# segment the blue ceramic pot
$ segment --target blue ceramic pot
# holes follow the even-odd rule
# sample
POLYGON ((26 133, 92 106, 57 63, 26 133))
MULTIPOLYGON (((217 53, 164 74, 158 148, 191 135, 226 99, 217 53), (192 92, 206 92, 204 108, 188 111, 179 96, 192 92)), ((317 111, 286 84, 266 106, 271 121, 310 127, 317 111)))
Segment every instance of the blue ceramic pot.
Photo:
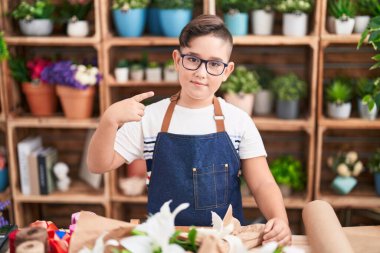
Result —
POLYGON ((224 21, 226 26, 230 32, 233 36, 238 36, 247 35, 248 33, 248 13, 237 13, 233 14, 224 14, 224 21))
POLYGON ((159 17, 159 14, 161 10, 157 8, 149 8, 148 11, 148 29, 150 34, 155 35, 163 35, 159 17))
POLYGON ((113 10, 113 19, 118 35, 124 37, 137 37, 141 36, 144 30, 146 22, 146 18, 147 14, 146 8, 142 8, 140 9, 131 9, 127 11, 115 10, 113 10))
POLYGON ((187 23, 189 23, 192 18, 192 10, 190 9, 161 9, 159 13, 159 18, 162 30, 164 35, 168 37, 178 37, 183 29, 187 23))
POLYGON ((9 178, 8 175, 8 168, 4 168, 0 169, 0 192, 3 192, 8 186, 9 181, 8 178, 9 178))

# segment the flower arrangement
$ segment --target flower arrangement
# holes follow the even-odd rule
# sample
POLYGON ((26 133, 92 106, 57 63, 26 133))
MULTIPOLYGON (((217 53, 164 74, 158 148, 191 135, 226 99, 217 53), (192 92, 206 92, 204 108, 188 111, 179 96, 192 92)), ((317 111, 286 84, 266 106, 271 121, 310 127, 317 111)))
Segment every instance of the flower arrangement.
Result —
POLYGON ((52 64, 52 63, 50 60, 42 58, 34 58, 36 59, 29 60, 26 65, 29 71, 29 75, 32 83, 35 84, 36 84, 40 83, 41 79, 41 74, 46 67, 52 64))
POLYGON ((276 10, 282 13, 300 13, 298 12, 308 13, 312 11, 313 9, 314 4, 314 0, 284 0, 282 1, 278 1, 277 5, 276 6, 276 10))
POLYGON ((54 63, 45 68, 42 72, 41 77, 45 82, 52 84, 68 86, 73 88, 82 90, 86 89, 91 86, 98 84, 102 77, 97 67, 89 65, 88 66, 75 64, 71 61, 67 60, 63 60, 54 63))
POLYGON ((9 200, 4 200, 6 201, 1 201, 0 204, 0 227, 2 227, 8 225, 9 225, 9 221, 3 216, 3 211, 7 209, 7 207, 9 207, 11 203, 11 201, 9 200))
POLYGON ((65 0, 61 7, 60 8, 60 13, 59 11, 60 16, 63 21, 67 21, 69 20, 73 22, 80 20, 85 20, 87 17, 93 5, 93 1, 87 0, 65 0))
POLYGON ((359 160, 357 152, 353 151, 347 152, 338 152, 336 155, 328 157, 327 161, 327 165, 335 172, 339 175, 334 179, 331 186, 337 193, 342 194, 348 194, 355 187, 357 183, 357 179, 355 177, 359 176, 363 172, 364 168, 363 163, 359 160))

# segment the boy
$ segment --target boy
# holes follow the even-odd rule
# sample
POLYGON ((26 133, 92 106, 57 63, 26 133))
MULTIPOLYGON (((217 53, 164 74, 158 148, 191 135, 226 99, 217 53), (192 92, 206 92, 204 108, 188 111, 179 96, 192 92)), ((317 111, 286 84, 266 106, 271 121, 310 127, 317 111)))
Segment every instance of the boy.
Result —
POLYGON ((124 163, 129 163, 138 158, 143 158, 147 161, 149 182, 148 193, 148 213, 158 212, 162 204, 171 199, 173 208, 184 202, 190 202, 190 207, 176 216, 176 225, 188 225, 211 226, 211 210, 223 218, 229 205, 233 206, 233 215, 244 224, 240 190, 239 169, 241 168, 248 185, 254 196, 258 206, 268 221, 264 231, 264 242, 276 241, 283 245, 291 244, 291 235, 281 193, 270 172, 266 159, 266 153, 260 136, 250 116, 239 109, 214 96, 223 81, 225 81, 234 69, 234 63, 229 61, 232 49, 232 37, 219 17, 211 15, 201 15, 190 22, 182 31, 180 37, 180 48, 172 53, 181 86, 180 92, 169 99, 165 99, 146 107, 140 102, 154 95, 153 92, 148 92, 114 103, 104 113, 89 146, 88 165, 92 172, 101 173, 117 168, 124 163))

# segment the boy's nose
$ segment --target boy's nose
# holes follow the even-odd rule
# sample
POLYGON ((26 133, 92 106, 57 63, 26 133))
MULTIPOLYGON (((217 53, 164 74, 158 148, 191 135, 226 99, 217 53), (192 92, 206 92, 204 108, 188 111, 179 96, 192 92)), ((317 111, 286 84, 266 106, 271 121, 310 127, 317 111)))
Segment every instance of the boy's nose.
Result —
POLYGON ((198 69, 195 71, 195 75, 201 77, 205 78, 207 76, 206 63, 207 62, 202 62, 198 69))

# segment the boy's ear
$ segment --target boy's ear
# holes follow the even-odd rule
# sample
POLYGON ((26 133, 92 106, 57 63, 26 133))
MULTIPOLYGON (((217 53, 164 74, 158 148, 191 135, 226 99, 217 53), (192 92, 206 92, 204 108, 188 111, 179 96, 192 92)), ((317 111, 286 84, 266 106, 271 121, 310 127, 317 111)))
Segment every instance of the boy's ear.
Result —
POLYGON ((223 82, 226 81, 230 74, 233 72, 234 68, 234 62, 229 62, 228 65, 225 70, 223 76, 223 82))
POLYGON ((180 65, 181 57, 179 50, 175 49, 174 51, 173 49, 172 56, 174 63, 176 71, 178 72, 179 70, 180 65))

